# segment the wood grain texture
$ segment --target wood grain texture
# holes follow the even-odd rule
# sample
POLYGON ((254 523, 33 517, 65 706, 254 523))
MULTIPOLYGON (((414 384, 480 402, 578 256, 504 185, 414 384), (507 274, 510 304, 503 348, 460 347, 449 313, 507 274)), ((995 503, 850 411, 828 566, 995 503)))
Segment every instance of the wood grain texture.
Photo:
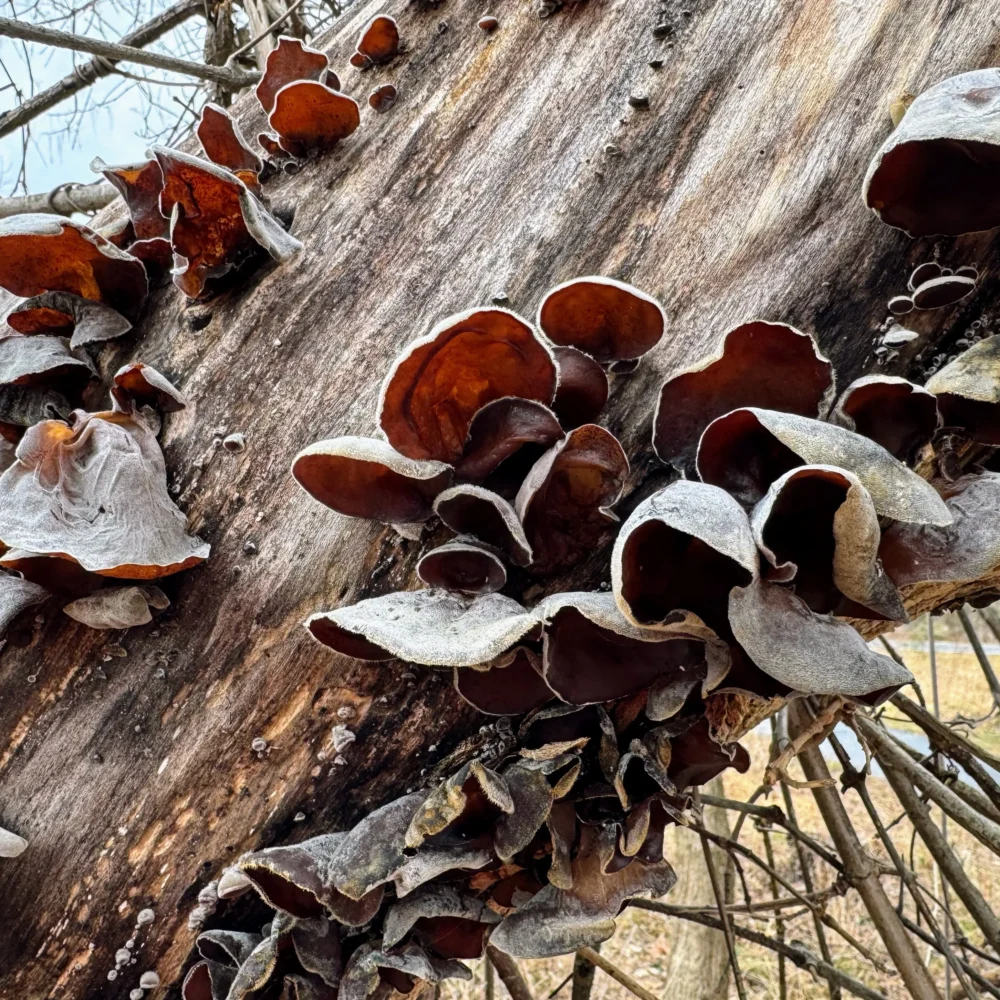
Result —
MULTIPOLYGON (((652 407, 664 376, 705 353, 728 328, 753 317, 783 320, 815 333, 838 367, 841 385, 871 368, 887 298, 904 290, 910 267, 934 255, 995 274, 997 255, 988 235, 917 243, 879 223, 861 204, 860 185, 868 159, 890 129, 887 101, 903 88, 916 92, 947 75, 997 62, 999 16, 984 2, 873 0, 694 0, 670 6, 671 40, 654 40, 655 7, 632 0, 589 0, 543 21, 524 0, 499 7, 500 30, 488 37, 476 27, 483 0, 450 0, 435 12, 395 2, 358 4, 325 43, 347 91, 363 104, 363 126, 342 148, 268 184, 275 204, 296 207, 293 229, 307 249, 289 265, 266 268, 212 303, 187 306, 172 287, 157 292, 135 336, 99 357, 106 376, 127 359, 142 359, 174 379, 194 403, 167 420, 164 438, 168 469, 193 528, 214 545, 208 565, 166 582, 174 607, 152 624, 124 635, 89 632, 48 604, 42 623, 10 639, 0 658, 0 823, 31 841, 21 859, 0 862, 0 997, 126 997, 147 968, 175 987, 195 938, 185 924, 199 890, 244 849, 348 827, 370 808, 419 783, 421 773, 487 721, 457 701, 446 673, 360 665, 313 644, 300 624, 311 611, 413 584, 420 545, 315 505, 291 480, 288 463, 299 449, 322 436, 374 433, 378 384, 393 355, 447 314, 508 294, 512 308, 530 316, 546 288, 579 274, 598 273, 629 280, 661 300, 670 320, 667 337, 631 377, 615 377, 607 422, 633 459, 630 506, 665 478, 650 446, 652 407), (346 66, 362 24, 382 10, 397 16, 408 53, 388 67, 361 74, 346 66), (344 767, 319 758, 340 707, 357 710, 344 767), (106 979, 140 909, 149 905, 157 920, 138 934, 138 963, 106 979), (367 109, 366 94, 385 80, 399 86, 400 102, 383 117, 367 109), (219 429, 246 434, 247 450, 234 455, 212 446, 219 429), (263 760, 250 751, 255 736, 273 745, 263 760), (649 110, 631 108, 628 97, 647 94, 649 110), (128 653, 106 659, 109 644, 128 653)), ((991 305, 992 286, 986 284, 959 308, 920 316, 921 345, 950 343, 991 305)), ((549 589, 606 580, 608 548, 549 589)), ((255 136, 264 120, 251 98, 236 105, 244 133, 255 136)), ((231 903, 218 911, 224 921, 264 919, 231 903)), ((913 347, 887 370, 919 375, 913 347)))

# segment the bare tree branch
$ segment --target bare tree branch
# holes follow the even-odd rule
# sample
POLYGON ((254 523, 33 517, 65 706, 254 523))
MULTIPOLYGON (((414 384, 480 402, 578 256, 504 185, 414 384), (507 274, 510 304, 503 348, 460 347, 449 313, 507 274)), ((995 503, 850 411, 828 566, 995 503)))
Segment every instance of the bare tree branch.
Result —
POLYGON ((659 1000, 659 998, 644 987, 631 976, 616 966, 594 949, 586 947, 579 950, 577 954, 592 965, 598 967, 641 1000, 659 1000))
POLYGON ((96 212, 114 200, 118 193, 110 183, 102 180, 89 184, 62 184, 50 192, 6 198, 0 198, 0 219, 23 213, 42 213, 68 216, 75 212, 89 213, 96 212))
POLYGON ((510 956, 491 945, 487 945, 487 955, 499 977, 504 984, 513 1000, 533 1000, 530 990, 517 962, 510 956))

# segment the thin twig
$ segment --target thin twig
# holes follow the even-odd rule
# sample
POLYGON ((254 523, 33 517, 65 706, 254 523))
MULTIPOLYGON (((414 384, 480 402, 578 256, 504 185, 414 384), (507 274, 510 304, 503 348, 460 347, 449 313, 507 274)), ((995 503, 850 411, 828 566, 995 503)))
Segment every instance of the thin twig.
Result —
POLYGON ((1000 709, 1000 681, 997 677, 965 608, 963 607, 958 609, 956 613, 967 636, 985 676, 995 704, 1000 709))
MULTIPOLYGON (((574 957, 573 972, 573 980, 571 996, 571 1000, 590 1000, 595 974, 595 965, 579 950, 574 957)), ((598 945, 594 951, 598 951, 600 946, 598 945)))
POLYGON ((593 966, 597 966, 641 1000, 661 1000, 657 996, 645 988, 632 977, 616 966, 594 949, 589 947, 585 947, 578 950, 577 955, 593 966))
POLYGON ((516 961, 510 956, 491 945, 487 945, 487 956, 495 968, 497 974, 504 984, 513 1000, 533 1000, 530 990, 516 961))

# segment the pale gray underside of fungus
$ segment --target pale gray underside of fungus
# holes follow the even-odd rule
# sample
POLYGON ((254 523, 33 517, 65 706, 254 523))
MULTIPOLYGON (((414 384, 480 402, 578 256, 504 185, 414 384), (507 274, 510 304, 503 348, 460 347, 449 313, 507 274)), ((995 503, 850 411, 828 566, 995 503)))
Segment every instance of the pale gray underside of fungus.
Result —
POLYGON ((447 872, 455 870, 479 870, 494 860, 493 852, 489 848, 462 844, 449 846, 435 847, 422 846, 393 876, 397 897, 401 898, 420 886, 447 872))
POLYGON ((0 574, 0 636, 4 632, 14 619, 24 610, 43 601, 50 595, 46 588, 9 574, 0 574))
POLYGON ((786 473, 772 484, 766 496, 756 506, 751 515, 751 525, 756 544, 773 568, 783 572, 782 582, 793 582, 797 568, 794 563, 779 564, 777 557, 765 543, 764 537, 775 506, 787 484, 815 472, 839 479, 847 486, 846 496, 834 515, 832 528, 835 543, 832 572, 834 583, 846 597, 895 621, 907 621, 907 615, 896 587, 883 570, 877 554, 881 535, 878 517, 869 494, 858 478, 844 469, 822 465, 801 466, 786 473))
POLYGON ((931 377, 924 388, 935 395, 948 394, 983 403, 1000 404, 1000 336, 992 336, 976 343, 931 377))
POLYGON ((28 842, 23 838, 5 829, 0 828, 0 858, 14 858, 19 856, 28 846, 28 842))
POLYGON ((235 898, 242 895, 253 888, 253 882, 237 869, 229 868, 224 871, 217 884, 217 894, 219 899, 235 898))
MULTIPOLYGON (((412 591, 394 593, 361 601, 355 605, 313 615, 304 623, 309 630, 314 622, 322 622, 365 639, 394 657, 427 666, 468 667, 479 665, 503 653, 537 626, 537 618, 509 597, 494 593, 470 601, 441 591, 412 591)), ((0 539, 4 521, 0 517, 0 539)))
MULTIPOLYGON (((84 298, 68 292, 51 291, 16 303, 8 313, 8 319, 18 312, 27 312, 33 309, 48 308, 72 316, 75 324, 70 340, 70 348, 75 349, 89 343, 101 342, 122 336, 133 328, 130 320, 111 307, 99 301, 84 298)), ((18 329, 14 324, 7 322, 11 326, 18 329)))
POLYGON ((71 353, 69 340, 62 337, 40 334, 31 336, 19 335, 7 336, 0 339, 0 385, 9 385, 32 380, 37 380, 46 373, 60 370, 77 369, 81 377, 96 374, 90 361, 84 356, 77 356, 71 353))
POLYGON ((169 606, 169 600, 157 586, 134 586, 130 587, 107 587, 87 596, 75 600, 64 606, 63 611, 71 618, 93 629, 124 629, 149 623, 152 619, 151 607, 161 611, 169 606))
POLYGON ((60 421, 45 421, 29 429, 17 448, 17 460, 0 478, 0 537, 6 545, 39 554, 62 554, 75 560, 86 569, 104 575, 151 579, 190 566, 209 557, 209 545, 188 534, 186 520, 168 494, 164 459, 155 435, 158 422, 147 410, 128 418, 119 414, 88 414, 78 411, 73 429, 60 421))
MULTIPOLYGON (((944 503, 931 485, 873 441, 836 425, 792 414, 753 408, 743 408, 755 416, 760 424, 807 465, 829 465, 844 469, 854 474, 869 492, 876 510, 880 515, 908 522, 947 525, 951 519, 944 503)), ((703 434, 699 452, 711 430, 711 425, 703 434)))
POLYGON ((548 818, 554 801, 568 794, 581 771, 581 762, 578 756, 571 754, 561 754, 546 760, 519 759, 505 769, 503 774, 513 805, 511 812, 500 816, 494 829, 494 848, 501 861, 509 862, 521 851, 527 848, 548 818), (549 780, 555 780, 555 787, 549 780))
POLYGON ((411 895, 389 907, 384 918, 382 947, 387 950, 398 944, 421 918, 452 917, 488 924, 500 923, 500 916, 486 906, 484 902, 472 896, 466 895, 451 887, 442 885, 431 887, 411 895))
POLYGON ((434 501, 434 511, 446 526, 460 533, 472 535, 500 548, 517 565, 531 565, 532 549, 514 509, 504 498, 490 490, 476 485, 462 484, 443 491, 434 501), (480 520, 491 514, 490 522, 497 529, 488 537, 483 537, 483 528, 478 534, 475 529, 476 508, 481 509, 480 520))
POLYGON ((339 1000, 364 1000, 375 991, 379 983, 379 967, 394 969, 419 980, 434 983, 453 978, 467 980, 472 978, 472 974, 464 964, 455 960, 445 960, 430 956, 417 946, 409 945, 398 952, 388 953, 377 949, 372 944, 362 944, 352 955, 347 964, 339 988, 339 1000))
POLYGON ((908 683, 913 679, 910 672, 890 658, 872 651, 857 631, 845 622, 813 612, 787 588, 758 579, 745 588, 733 588, 729 601, 729 616, 735 637, 751 658, 765 673, 797 692, 860 697, 908 683))

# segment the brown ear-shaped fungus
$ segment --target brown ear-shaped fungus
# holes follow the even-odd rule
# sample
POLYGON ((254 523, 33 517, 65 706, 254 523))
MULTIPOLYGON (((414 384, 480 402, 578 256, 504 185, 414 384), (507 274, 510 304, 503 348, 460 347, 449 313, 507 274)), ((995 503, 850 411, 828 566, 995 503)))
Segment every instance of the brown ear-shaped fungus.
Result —
POLYGON ((733 498, 717 487, 681 479, 655 494, 637 506, 620 531, 611 557, 612 589, 622 614, 641 627, 670 625, 679 610, 690 611, 723 637, 728 637, 727 602, 731 589, 745 585, 757 576, 758 556, 747 515, 733 498))
POLYGON ((209 546, 187 533, 186 519, 169 497, 163 456, 156 438, 158 423, 142 413, 131 415, 109 412, 88 414, 78 410, 72 427, 61 421, 44 421, 28 429, 17 448, 17 460, 0 478, 0 537, 5 545, 40 555, 52 555, 77 561, 84 569, 106 576, 133 579, 155 579, 190 567, 208 558, 209 546))
POLYGON ((620 443, 611 433, 598 425, 587 424, 575 429, 539 459, 523 482, 516 499, 515 508, 533 552, 533 569, 540 574, 547 574, 572 566, 593 552, 611 525, 618 520, 609 509, 621 496, 629 470, 628 460, 620 443))
POLYGON ((65 292, 53 291, 29 298, 17 305, 6 317, 8 326, 22 334, 28 335, 41 334, 72 335, 70 342, 71 350, 89 343, 100 342, 120 337, 132 329, 132 323, 116 310, 100 302, 65 292))
POLYGON ((422 945, 442 958, 473 959, 482 957, 490 927, 499 923, 501 918, 482 901, 448 886, 432 886, 413 894, 391 906, 384 917, 382 947, 387 950, 395 947, 410 933, 422 945))
POLYGON ((611 718, 601 705, 597 704, 581 707, 562 704, 552 704, 538 710, 523 721, 518 732, 522 755, 531 759, 551 759, 571 750, 581 750, 596 738, 596 755, 602 772, 609 782, 613 779, 618 760, 617 734, 611 718))
POLYGON ((383 84, 376 88, 369 94, 368 101, 369 105, 378 113, 386 113, 394 106, 398 98, 398 92, 396 87, 391 84, 383 84))
POLYGON ((152 619, 150 608, 162 610, 169 606, 169 600, 158 587, 107 587, 87 596, 79 598, 64 606, 63 611, 71 618, 93 629, 124 629, 149 623, 152 619))
POLYGON ((487 594, 469 601, 445 592, 425 590, 393 593, 361 601, 355 605, 312 615, 305 623, 308 630, 320 642, 348 655, 359 656, 359 648, 367 643, 371 650, 363 659, 385 659, 395 657, 426 666, 473 667, 500 656, 538 626, 537 618, 512 599, 499 594, 487 594))
POLYGON ((105 585, 104 578, 86 570, 75 560, 46 555, 39 555, 16 548, 11 548, 0 557, 0 568, 19 574, 26 580, 60 596, 73 598, 89 594, 105 585))
POLYGON ((546 684, 542 676, 541 664, 535 653, 526 647, 520 646, 487 669, 455 668, 454 685, 457 691, 466 701, 485 714, 505 716, 520 715, 539 707, 553 699, 554 693, 546 684))
POLYGON ((746 773, 750 766, 750 757, 744 747, 737 743, 719 743, 712 739, 707 719, 701 718, 683 732, 671 738, 671 757, 667 771, 671 780, 680 789, 704 784, 731 766, 740 773, 746 773))
POLYGON ((272 847, 245 855, 238 860, 238 867, 254 884, 258 892, 269 905, 299 918, 320 917, 328 911, 340 922, 349 926, 361 926, 373 918, 381 905, 383 894, 381 887, 372 890, 356 901, 339 892, 331 879, 330 864, 344 835, 338 833, 319 836, 295 845, 272 847))
POLYGON ((698 471, 703 481, 724 488, 746 506, 751 507, 762 499, 770 485, 786 472, 800 465, 833 465, 853 473, 869 492, 879 515, 898 520, 943 525, 950 523, 950 514, 933 487, 874 441, 835 425, 792 414, 748 407, 736 410, 712 422, 702 435, 697 458, 698 471))
POLYGON ((895 457, 905 462, 912 462, 921 450, 930 440, 939 422, 937 404, 932 393, 904 379, 892 376, 868 375, 851 382, 840 398, 832 414, 833 420, 843 426, 875 441, 895 457))
POLYGON ((23 214, 0 220, 0 286, 18 296, 33 297, 48 291, 60 291, 103 302, 131 319, 138 315, 148 292, 146 270, 142 263, 84 225, 69 220, 41 214, 23 214))
POLYGON ((993 68, 968 72, 944 80, 917 97, 871 162, 864 181, 862 198, 886 224, 905 230, 912 236, 953 235, 988 230, 1000 225, 1000 147, 995 128, 996 115, 1000 112, 1000 70, 993 68))
POLYGON ((202 148, 210 161, 228 169, 241 178, 252 189, 257 183, 256 175, 264 168, 259 156, 250 149, 237 124, 226 109, 209 102, 203 107, 196 133, 202 148))
POLYGON ((553 353, 557 363, 559 379, 552 408, 563 427, 570 429, 595 421, 607 403, 609 388, 607 376, 603 368, 587 354, 572 347, 555 347, 553 353))
POLYGON ((462 456, 473 418, 486 404, 505 397, 520 397, 550 404, 556 388, 556 366, 550 351, 527 322, 505 308, 482 308, 451 316, 435 326, 429 334, 411 343, 396 360, 382 387, 379 408, 380 424, 390 443, 399 451, 415 459, 433 459, 454 463, 462 456))
POLYGON ((381 983, 390 986, 392 990, 405 994, 410 993, 418 980, 436 984, 445 979, 472 979, 472 974, 460 961, 429 956, 417 945, 408 945, 394 952, 380 951, 373 944, 364 943, 355 950, 348 961, 338 991, 339 1000, 364 1000, 377 991, 381 983))
MULTIPOLYGON (((16 385, 12 386, 0 386, 0 437, 5 446, 19 441, 25 429, 43 420, 52 419, 68 420, 73 408, 67 398, 55 388, 45 385, 16 385)), ((12 465, 14 458, 13 449, 3 448, 0 452, 0 472, 12 465)))
POLYGON ((394 18, 384 15, 379 15, 372 19, 363 29, 356 46, 356 50, 350 61, 353 66, 362 70, 367 69, 376 64, 381 64, 392 60, 398 54, 400 41, 398 27, 394 18))
MULTIPOLYGON (((337 986, 343 969, 343 960, 339 925, 325 917, 306 920, 298 919, 291 927, 290 936, 296 957, 302 968, 330 987, 337 986)), ((335 994, 324 993, 328 1000, 335 1000, 335 994)))
POLYGON ((141 362, 133 362, 122 367, 115 374, 111 391, 116 409, 127 412, 132 405, 139 406, 148 405, 164 413, 176 412, 186 407, 187 403, 186 397, 164 376, 154 368, 141 362))
POLYGON ((928 380, 925 388, 935 395, 944 426, 964 428, 977 442, 1000 446, 1000 336, 991 336, 975 344, 957 357, 928 380))
MULTIPOLYGON (((259 995, 259 991, 263 991, 278 968, 280 939, 285 929, 282 915, 278 914, 272 922, 271 934, 260 941, 235 972, 224 1000, 248 1000, 259 995)), ((217 962, 208 964, 218 967, 217 962)), ((213 993, 213 1000, 217 999, 213 993)), ((182 1000, 189 1000, 186 996, 182 1000)))
POLYGON ((633 803, 663 792, 672 795, 678 791, 667 771, 672 755, 669 727, 659 727, 648 732, 640 739, 632 739, 628 751, 621 756, 615 775, 614 786, 623 810, 629 810, 633 803))
POLYGON ((679 624, 677 632, 637 627, 621 613, 611 593, 558 593, 543 601, 538 610, 544 624, 544 675, 546 683, 563 701, 573 705, 585 705, 616 700, 646 688, 664 676, 706 674, 706 655, 712 660, 713 686, 722 680, 728 666, 728 650, 718 641, 710 648, 696 633, 705 631, 704 626, 685 636, 679 624))
POLYGON ((654 418, 653 445, 659 458, 692 476, 700 435, 713 420, 739 407, 755 406, 813 417, 820 417, 826 395, 833 389, 834 377, 831 363, 820 353, 813 337, 785 324, 755 321, 740 325, 724 335, 715 354, 668 379, 662 386, 654 418))
POLYGON ((979 475, 967 475, 946 486, 943 497, 954 517, 952 524, 942 528, 900 523, 890 525, 883 534, 879 553, 886 571, 898 587, 907 588, 923 583, 967 583, 987 580, 995 576, 1000 565, 1000 474, 987 472, 979 475))
POLYGON ((504 397, 484 405, 472 419, 462 454, 456 463, 456 476, 459 481, 479 484, 488 481, 491 488, 513 496, 529 469, 546 450, 564 438, 564 432, 554 412, 538 401, 514 397, 504 397))
POLYGON ((397 898, 402 898, 415 889, 446 873, 458 871, 475 871, 495 862, 496 858, 488 834, 466 840, 452 840, 445 833, 443 844, 425 844, 394 873, 393 878, 397 898))
POLYGON ((42 334, 30 336, 12 334, 0 339, 0 386, 28 385, 35 386, 41 384, 61 388, 68 392, 78 392, 96 373, 89 359, 85 354, 76 355, 71 352, 69 342, 64 338, 42 334))
POLYGON ((434 502, 434 511, 444 524, 460 534, 474 537, 505 553, 514 564, 523 566, 531 564, 532 550, 514 509, 506 500, 491 491, 479 486, 460 485, 441 492, 434 502))
POLYGON ((503 563, 493 551, 465 538, 459 538, 448 542, 428 552, 420 559, 416 567, 418 576, 428 586, 470 596, 493 593, 501 589, 506 582, 506 570, 503 563))
POLYGON ((278 43, 267 55, 264 73, 254 92, 265 112, 269 113, 274 109, 276 93, 289 83, 302 80, 324 82, 333 89, 339 90, 339 81, 334 73, 334 81, 327 80, 328 68, 328 58, 324 53, 303 44, 299 39, 284 35, 279 38, 278 43))
POLYGON ((207 282, 223 276, 255 255, 262 247, 274 260, 285 261, 301 249, 303 245, 288 233, 235 174, 219 166, 167 147, 153 146, 152 151, 162 170, 164 185, 160 197, 161 212, 170 218, 170 239, 175 258, 173 277, 175 285, 190 298, 204 297, 207 282))
POLYGON ((269 125, 279 137, 280 144, 296 156, 303 156, 311 150, 328 150, 354 132, 360 124, 360 111, 356 102, 351 98, 318 82, 302 80, 289 83, 277 92, 273 109, 269 116, 269 125))
POLYGON ((708 664, 703 662, 680 672, 671 673, 660 678, 651 685, 648 692, 645 709, 646 717, 653 721, 665 721, 678 715, 694 693, 707 690, 708 664))
POLYGON ((39 604, 49 596, 49 591, 42 586, 3 572, 0 576, 0 635, 4 633, 13 620, 22 612, 29 607, 39 604))
POLYGON ((810 694, 824 694, 860 697, 884 690, 895 689, 912 680, 910 672, 888 657, 872 651, 858 632, 845 622, 812 612, 800 598, 784 587, 759 579, 744 588, 735 588, 730 596, 730 619, 736 639, 760 669, 794 691, 810 694))
POLYGON ((663 896, 676 883, 676 875, 668 863, 646 864, 638 859, 613 873, 606 870, 614 855, 617 833, 615 826, 610 824, 603 827, 582 825, 579 850, 572 862, 572 889, 561 889, 551 883, 545 886, 518 910, 506 917, 491 935, 490 944, 517 958, 542 958, 571 953, 582 947, 595 945, 611 937, 616 930, 615 917, 626 901, 637 896, 663 896))
POLYGON ((98 157, 91 162, 91 169, 102 174, 120 193, 128 210, 135 239, 143 241, 169 237, 169 220, 160 210, 159 198, 164 183, 160 166, 155 158, 128 165, 109 165, 98 157))
POLYGON ((184 979, 181 989, 182 1000, 226 1000, 237 972, 227 965, 203 959, 190 968, 184 979))
POLYGON ((656 300, 630 285, 606 277, 588 276, 568 281, 549 290, 539 307, 538 326, 555 345, 577 348, 601 363, 638 359, 658 343, 664 332, 666 320, 662 307, 656 300))
POLYGON ((555 800, 567 796, 581 773, 582 762, 576 754, 560 754, 552 758, 544 760, 519 759, 504 770, 503 775, 513 803, 512 811, 499 817, 494 830, 494 848, 501 861, 509 862, 529 846, 548 819, 555 800))
POLYGON ((914 290, 911 298, 915 309, 930 310, 951 305, 972 293, 976 286, 976 280, 968 276, 949 274, 928 280, 920 285, 914 290))
POLYGON ((196 941, 197 950, 204 959, 226 965, 238 967, 245 962, 253 951, 262 942, 262 936, 258 934, 222 929, 213 929, 200 933, 196 941))
POLYGON ((342 514, 374 520, 387 524, 422 522, 432 516, 434 499, 451 483, 452 471, 449 465, 434 461, 418 461, 405 457, 382 440, 356 437, 344 437, 316 442, 298 453, 292 463, 292 475, 302 488, 321 503, 342 514))
POLYGON ((830 466, 805 466, 792 470, 777 480, 752 513, 751 524, 756 543, 773 569, 766 576, 777 582, 792 582, 795 593, 812 611, 902 621, 909 620, 897 589, 883 571, 878 555, 880 536, 879 519, 867 490, 851 472, 830 466))
POLYGON ((281 146, 278 137, 272 133, 263 132, 258 134, 258 142, 271 159, 281 161, 288 160, 293 166, 296 158, 288 151, 281 146))

